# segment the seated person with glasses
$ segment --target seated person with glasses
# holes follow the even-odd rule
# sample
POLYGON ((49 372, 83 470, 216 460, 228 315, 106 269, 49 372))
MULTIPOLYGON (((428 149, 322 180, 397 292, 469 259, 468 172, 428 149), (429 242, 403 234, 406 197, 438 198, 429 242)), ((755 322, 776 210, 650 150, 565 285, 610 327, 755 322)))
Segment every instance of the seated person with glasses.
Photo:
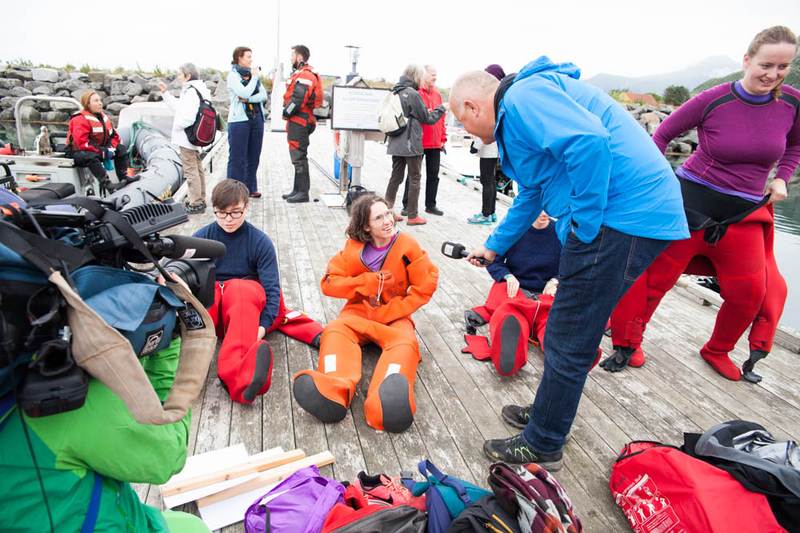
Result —
POLYGON ((269 389, 273 360, 271 348, 264 338, 266 334, 276 329, 298 340, 318 347, 323 327, 300 312, 287 310, 284 305, 275 250, 270 238, 263 232, 246 221, 245 215, 249 206, 249 190, 242 182, 232 179, 224 179, 214 188, 211 199, 216 221, 198 230, 194 236, 218 241, 226 245, 226 255, 214 260, 216 268, 215 300, 209 311, 216 327, 217 335, 222 341, 218 359, 218 374, 233 401, 249 403, 269 389))

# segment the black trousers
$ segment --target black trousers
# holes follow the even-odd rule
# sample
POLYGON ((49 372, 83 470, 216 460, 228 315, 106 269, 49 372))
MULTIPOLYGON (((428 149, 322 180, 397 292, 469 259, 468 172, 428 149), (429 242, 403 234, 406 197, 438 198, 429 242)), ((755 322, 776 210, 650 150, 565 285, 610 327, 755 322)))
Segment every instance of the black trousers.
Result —
MULTIPOLYGON (((438 190, 439 180, 439 173, 441 154, 441 149, 424 149, 424 156, 426 171, 425 198, 425 208, 431 209, 436 207, 436 198, 438 190)), ((409 183, 406 179, 404 193, 402 202, 404 209, 407 209, 408 199, 409 183)))
POLYGON ((310 135, 315 130, 316 124, 309 121, 306 125, 302 125, 290 120, 287 123, 287 136, 289 147, 290 158, 295 170, 295 174, 293 191, 308 194, 310 187, 310 182, 309 165, 307 153, 310 142, 310 135))
POLYGON ((495 170, 498 162, 498 158, 480 158, 480 180, 482 187, 482 212, 483 216, 487 217, 495 213, 497 187, 495 170))
MULTIPOLYGON (((73 151, 73 159, 76 166, 89 168, 90 172, 102 183, 107 179, 107 173, 103 165, 102 155, 97 152, 86 150, 73 151)), ((125 180, 128 162, 127 147, 121 143, 115 148, 114 164, 116 175, 119 181, 125 180)))

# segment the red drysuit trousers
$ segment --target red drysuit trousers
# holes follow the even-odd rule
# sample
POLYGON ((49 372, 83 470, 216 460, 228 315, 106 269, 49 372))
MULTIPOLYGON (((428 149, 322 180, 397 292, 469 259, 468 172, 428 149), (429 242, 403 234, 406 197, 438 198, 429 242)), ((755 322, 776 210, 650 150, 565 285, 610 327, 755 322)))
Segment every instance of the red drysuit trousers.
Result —
POLYGON ((730 225, 724 237, 712 248, 703 239, 704 231, 693 231, 689 239, 673 242, 653 263, 623 297, 612 314, 612 338, 615 345, 639 347, 642 341, 643 332, 662 298, 683 273, 710 275, 716 274, 724 301, 718 313, 712 335, 703 350, 714 356, 725 355, 730 352, 749 325, 753 324, 749 340, 751 349, 770 350, 787 294, 786 284, 778 269, 770 246, 765 254, 765 235, 763 223, 746 221, 730 225), (713 268, 698 270, 687 267, 697 255, 707 258, 713 268))
MULTIPOLYGON (((232 279, 215 283, 215 300, 209 311, 216 328, 217 337, 223 339, 218 358, 218 374, 225 384, 232 399, 241 402, 246 402, 241 395, 253 381, 259 347, 268 343, 264 340, 257 340, 260 316, 266 304, 266 296, 263 288, 259 282, 252 280, 232 279)), ((266 333, 277 330, 300 341, 310 344, 316 335, 322 332, 322 326, 302 313, 286 310, 281 292, 278 315, 266 333)), ((265 393, 270 387, 271 362, 265 384, 259 390, 258 395, 265 393)))
MULTIPOLYGON (((507 296, 507 282, 495 282, 484 305, 472 309, 489 323, 491 346, 485 337, 474 335, 464 335, 467 345, 461 353, 470 353, 477 359, 482 360, 491 359, 499 373, 503 375, 511 375, 515 373, 527 363, 528 340, 535 337, 542 348, 546 329, 546 323, 554 298, 549 295, 539 295, 538 300, 532 300, 526 297, 521 289, 514 297, 507 296), (519 325, 519 334, 514 338, 504 338, 503 331, 506 320, 512 316, 519 325), (510 340, 513 344, 507 345, 510 340)), ((598 347, 598 356, 594 363, 596 364, 601 352, 598 347)))
MULTIPOLYGON (((259 346, 267 341, 257 339, 260 315, 266 303, 264 288, 256 281, 250 280, 232 279, 222 282, 215 282, 215 300, 209 311, 216 328, 217 337, 222 339, 218 360, 218 375, 226 385, 231 398, 235 401, 246 403, 243 397, 244 390, 253 382, 256 366, 256 359, 259 346)), ((272 369, 270 362, 269 375, 263 385, 258 391, 258 395, 263 394, 269 389, 272 369)))

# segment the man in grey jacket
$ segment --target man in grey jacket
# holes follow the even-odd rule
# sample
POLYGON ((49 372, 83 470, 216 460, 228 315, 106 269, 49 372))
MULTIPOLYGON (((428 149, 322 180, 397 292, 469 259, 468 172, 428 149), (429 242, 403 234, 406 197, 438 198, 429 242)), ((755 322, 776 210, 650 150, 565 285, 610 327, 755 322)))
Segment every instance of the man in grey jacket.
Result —
MULTIPOLYGON (((407 210, 409 226, 426 224, 426 220, 419 216, 418 209, 422 160, 424 153, 422 142, 422 124, 431 125, 441 119, 446 110, 445 105, 440 105, 430 112, 418 92, 425 74, 424 68, 417 64, 409 64, 392 90, 400 96, 403 113, 409 120, 405 128, 399 135, 388 137, 387 153, 392 156, 392 174, 384 197, 389 205, 393 206, 399 186, 403 181, 406 166, 408 166, 408 177, 409 185, 407 210)), ((402 217, 395 215, 396 220, 401 221, 402 217)))

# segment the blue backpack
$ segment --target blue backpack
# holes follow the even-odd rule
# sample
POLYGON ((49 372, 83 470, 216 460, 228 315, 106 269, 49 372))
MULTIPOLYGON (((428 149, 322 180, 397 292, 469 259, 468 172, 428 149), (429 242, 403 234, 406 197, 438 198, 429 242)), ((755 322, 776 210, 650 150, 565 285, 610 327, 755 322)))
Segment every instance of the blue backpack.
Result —
POLYGON ((483 497, 492 493, 473 484, 463 480, 443 474, 428 459, 418 463, 418 471, 429 481, 419 482, 414 482, 409 472, 403 472, 402 477, 405 485, 415 497, 425 494, 428 517, 427 533, 446 533, 451 523, 460 513, 483 497))

